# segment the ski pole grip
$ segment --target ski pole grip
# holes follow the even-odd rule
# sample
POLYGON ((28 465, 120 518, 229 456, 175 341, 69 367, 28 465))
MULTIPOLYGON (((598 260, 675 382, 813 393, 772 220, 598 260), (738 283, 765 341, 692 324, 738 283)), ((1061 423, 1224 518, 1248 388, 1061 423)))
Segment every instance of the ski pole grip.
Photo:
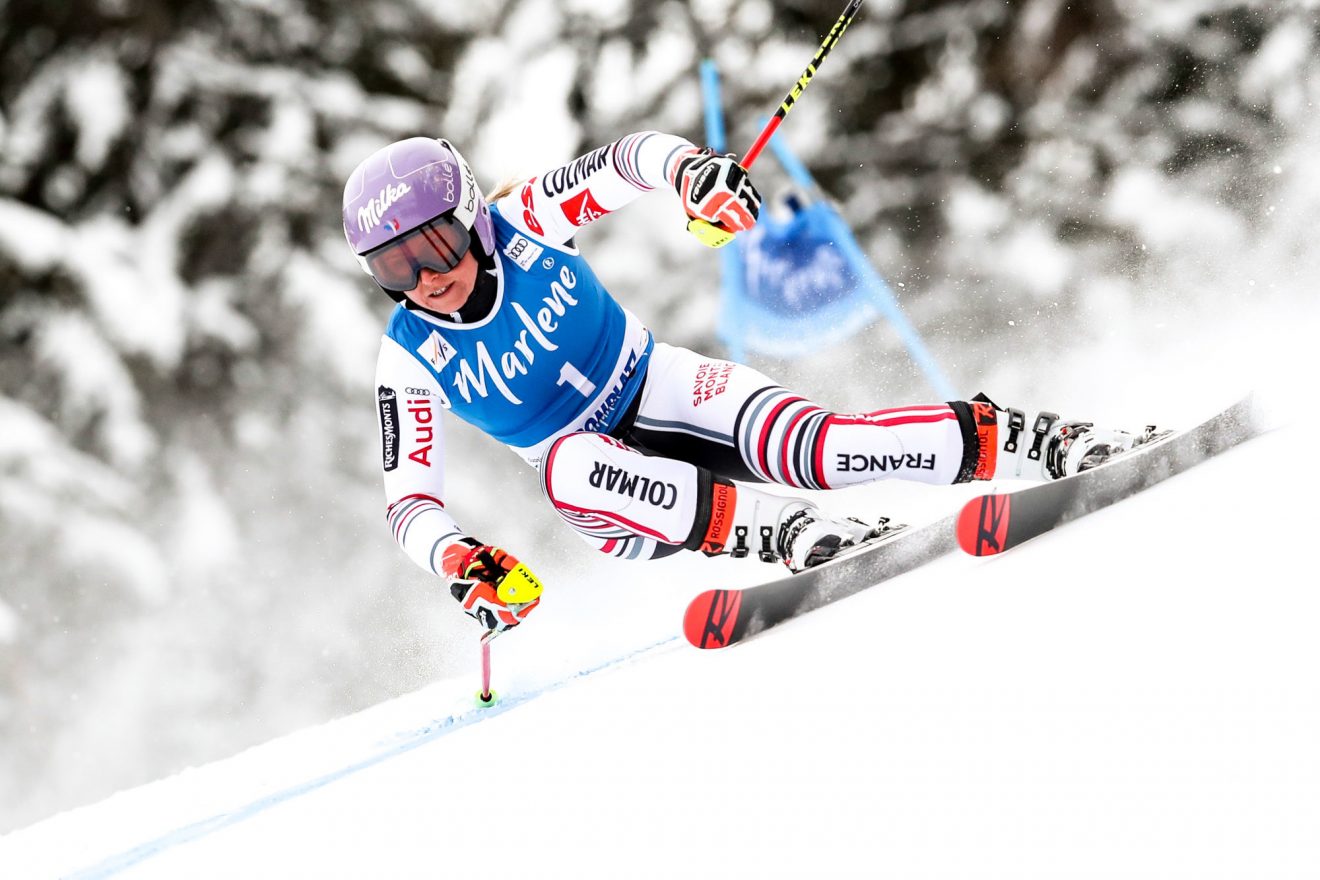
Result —
POLYGON ((687 225, 687 230, 703 244, 712 248, 721 248, 734 239, 736 234, 701 219, 691 218, 687 225))
POLYGON ((498 598, 507 605, 532 603, 543 593, 543 586, 539 580, 523 563, 519 562, 516 566, 508 571, 499 583, 496 589, 498 598))

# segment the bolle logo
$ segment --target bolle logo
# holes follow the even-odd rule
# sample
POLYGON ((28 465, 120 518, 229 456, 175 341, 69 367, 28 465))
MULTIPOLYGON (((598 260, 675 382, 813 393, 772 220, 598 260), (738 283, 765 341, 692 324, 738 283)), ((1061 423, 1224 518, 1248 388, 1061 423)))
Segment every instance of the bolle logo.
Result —
POLYGON ((601 462, 594 462, 588 481, 593 487, 640 500, 665 510, 673 509, 676 504, 678 493, 676 484, 656 481, 644 476, 631 474, 622 468, 611 466, 601 462))
POLYGON ((445 192, 444 196, 446 203, 450 203, 454 202, 456 197, 455 188, 455 176, 453 166, 447 162, 443 162, 442 166, 443 180, 445 188, 445 192))
POLYGON ((383 187, 378 196, 370 200, 358 210, 358 224, 360 231, 367 232, 380 224, 384 214, 389 208, 401 198, 413 190, 406 184, 399 184, 398 186, 390 185, 383 187))
POLYGON ((381 385, 378 389, 378 402, 382 436, 383 469, 387 472, 395 470, 398 466, 398 447, 399 435, 398 430, 399 416, 397 395, 394 389, 381 385))
POLYGON ((476 208, 475 200, 477 189, 475 178, 470 167, 464 163, 462 167, 463 181, 463 186, 466 197, 466 201, 463 207, 463 211, 470 215, 474 215, 476 208))

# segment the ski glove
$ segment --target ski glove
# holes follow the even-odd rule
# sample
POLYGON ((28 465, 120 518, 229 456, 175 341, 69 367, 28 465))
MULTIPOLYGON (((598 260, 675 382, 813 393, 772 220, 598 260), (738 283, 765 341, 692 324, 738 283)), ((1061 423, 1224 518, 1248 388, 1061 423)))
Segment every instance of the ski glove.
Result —
POLYGON ((454 598, 462 604, 464 611, 488 630, 502 632, 521 623, 539 603, 542 585, 526 566, 502 549, 466 539, 461 543, 451 546, 444 556, 444 572, 454 598))
POLYGON ((751 182, 745 169, 738 164, 733 154, 721 156, 706 148, 689 154, 679 162, 674 183, 685 210, 691 217, 707 221, 731 232, 741 232, 751 229, 755 225, 761 205, 761 196, 751 182))

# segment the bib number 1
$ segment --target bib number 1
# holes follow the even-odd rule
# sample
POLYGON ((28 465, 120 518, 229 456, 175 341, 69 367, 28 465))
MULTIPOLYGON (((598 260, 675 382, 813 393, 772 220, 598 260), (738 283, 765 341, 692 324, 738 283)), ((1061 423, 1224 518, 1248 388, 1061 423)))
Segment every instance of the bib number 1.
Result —
POLYGON ((585 397, 589 398, 593 396, 596 390, 596 385, 589 380, 575 367, 567 362, 562 365, 560 374, 556 384, 561 385, 567 384, 575 389, 585 397))

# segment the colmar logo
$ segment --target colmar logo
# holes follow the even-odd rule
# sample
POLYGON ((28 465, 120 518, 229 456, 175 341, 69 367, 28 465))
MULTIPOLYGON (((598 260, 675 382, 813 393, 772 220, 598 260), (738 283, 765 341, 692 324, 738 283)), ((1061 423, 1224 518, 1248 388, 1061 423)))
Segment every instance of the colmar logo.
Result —
POLYGON ((380 224, 386 211, 398 200, 412 191, 408 184, 385 185, 378 196, 370 200, 358 210, 358 226, 360 231, 365 232, 369 231, 380 224))
POLYGON ((575 226, 583 226, 609 213, 595 200, 590 188, 560 204, 561 209, 568 220, 575 226))
POLYGON ((552 198, 557 195, 570 191, 582 183, 591 175, 608 164, 611 147, 606 146, 585 155, 567 164, 548 173, 542 181, 542 190, 546 196, 552 198))
POLYGON ((632 474, 622 468, 612 466, 602 462, 594 462, 588 481, 593 487, 640 500, 665 510, 673 509, 677 501, 678 489, 676 484, 656 481, 644 476, 632 474))

